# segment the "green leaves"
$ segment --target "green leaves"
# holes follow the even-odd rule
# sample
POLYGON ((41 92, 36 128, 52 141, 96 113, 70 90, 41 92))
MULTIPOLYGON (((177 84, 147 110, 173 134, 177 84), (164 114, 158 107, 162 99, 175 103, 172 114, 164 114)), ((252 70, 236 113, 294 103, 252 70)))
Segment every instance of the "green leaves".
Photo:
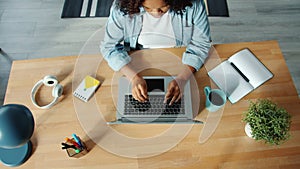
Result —
POLYGON ((290 137, 289 131, 291 122, 291 117, 289 113, 285 109, 280 107, 268 99, 261 99, 254 102, 251 101, 248 110, 244 112, 244 116, 243 121, 248 123, 251 127, 253 138, 257 140, 263 140, 267 143, 274 145, 279 145, 290 137))

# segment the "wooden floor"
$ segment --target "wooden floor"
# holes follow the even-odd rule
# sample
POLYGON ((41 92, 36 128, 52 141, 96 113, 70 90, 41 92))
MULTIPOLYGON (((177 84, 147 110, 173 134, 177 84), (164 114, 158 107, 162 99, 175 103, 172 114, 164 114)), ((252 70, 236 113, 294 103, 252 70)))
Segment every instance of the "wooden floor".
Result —
MULTIPOLYGON (((28 0, 24 1, 16 0, 0 0, 0 47, 3 51, 0 57, 0 105, 2 105, 12 60, 39 58, 72 55, 78 55, 84 45, 91 35, 103 27, 107 18, 71 19, 61 19, 60 17, 64 0, 28 0)), ((268 40, 278 40, 282 51, 292 76, 295 85, 300 95, 300 10, 300 0, 227 0, 229 8, 230 17, 226 18, 222 17, 209 17, 211 28, 213 43, 223 43, 268 40)), ((100 43, 96 41, 94 43, 96 47, 100 43)))

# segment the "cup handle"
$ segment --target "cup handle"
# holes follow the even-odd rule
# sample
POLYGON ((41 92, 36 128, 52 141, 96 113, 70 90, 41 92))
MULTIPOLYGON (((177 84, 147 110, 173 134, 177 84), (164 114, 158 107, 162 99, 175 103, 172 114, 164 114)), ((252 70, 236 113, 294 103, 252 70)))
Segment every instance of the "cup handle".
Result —
POLYGON ((204 89, 205 95, 208 96, 211 90, 212 89, 208 86, 207 85, 204 89))

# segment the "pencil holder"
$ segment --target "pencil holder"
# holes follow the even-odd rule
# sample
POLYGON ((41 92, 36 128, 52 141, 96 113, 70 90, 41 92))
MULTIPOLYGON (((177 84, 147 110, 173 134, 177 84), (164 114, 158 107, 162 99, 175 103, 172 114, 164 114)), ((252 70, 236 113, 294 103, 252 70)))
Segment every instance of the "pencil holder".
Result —
MULTIPOLYGON (((82 145, 81 147, 76 149, 72 148, 66 148, 66 151, 69 157, 79 158, 83 156, 88 153, 86 146, 83 141, 80 140, 81 145, 82 145)), ((72 139, 70 140, 74 141, 76 140, 72 139)), ((67 141, 66 143, 68 143, 67 141)))

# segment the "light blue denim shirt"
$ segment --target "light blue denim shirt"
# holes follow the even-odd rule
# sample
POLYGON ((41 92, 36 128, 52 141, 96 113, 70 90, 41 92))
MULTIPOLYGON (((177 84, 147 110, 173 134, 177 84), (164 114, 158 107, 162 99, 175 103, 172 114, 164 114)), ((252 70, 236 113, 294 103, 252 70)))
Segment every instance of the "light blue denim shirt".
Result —
MULTIPOLYGON (((186 7, 183 14, 178 14, 170 10, 171 20, 176 40, 176 47, 186 47, 186 50, 183 54, 182 59, 182 63, 193 67, 197 70, 199 70, 207 57, 211 44, 210 31, 209 24, 203 0, 194 0, 192 7, 186 7)), ((135 49, 137 45, 137 40, 142 28, 142 16, 145 11, 143 7, 139 8, 141 12, 131 17, 128 15, 124 15, 114 3, 111 8, 110 15, 106 24, 105 36, 100 46, 101 52, 104 58, 113 70, 117 71, 130 62, 131 58, 127 52, 131 48, 135 49)))

